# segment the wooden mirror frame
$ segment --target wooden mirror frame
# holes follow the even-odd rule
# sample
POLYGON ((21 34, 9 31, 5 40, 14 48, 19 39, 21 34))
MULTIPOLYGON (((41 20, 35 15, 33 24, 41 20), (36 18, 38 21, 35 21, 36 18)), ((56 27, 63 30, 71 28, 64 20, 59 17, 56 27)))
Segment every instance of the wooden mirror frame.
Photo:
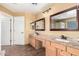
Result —
POLYGON ((41 19, 35 21, 35 31, 45 31, 45 18, 41 18, 41 19), (44 23, 44 29, 36 29, 36 22, 40 22, 38 21, 43 21, 44 23))
POLYGON ((76 6, 69 8, 65 10, 58 12, 50 16, 50 31, 79 31, 79 6, 76 6), (76 19, 78 20, 78 29, 75 30, 71 29, 72 30, 68 29, 52 29, 51 26, 52 23, 51 20, 52 22, 51 17, 52 17, 57 15, 71 10, 75 9, 76 9, 77 13, 76 19))

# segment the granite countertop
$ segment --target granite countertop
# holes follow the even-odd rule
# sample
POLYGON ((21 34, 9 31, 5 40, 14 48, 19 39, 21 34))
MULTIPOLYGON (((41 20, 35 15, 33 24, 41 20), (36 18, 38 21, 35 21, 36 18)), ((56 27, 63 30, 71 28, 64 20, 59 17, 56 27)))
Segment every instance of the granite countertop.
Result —
POLYGON ((41 41, 44 40, 48 40, 52 42, 57 42, 55 43, 61 44, 66 46, 71 47, 78 49, 79 49, 79 43, 77 42, 72 41, 74 40, 69 40, 69 42, 64 42, 56 40, 56 37, 45 35, 31 35, 33 36, 37 39, 41 41))

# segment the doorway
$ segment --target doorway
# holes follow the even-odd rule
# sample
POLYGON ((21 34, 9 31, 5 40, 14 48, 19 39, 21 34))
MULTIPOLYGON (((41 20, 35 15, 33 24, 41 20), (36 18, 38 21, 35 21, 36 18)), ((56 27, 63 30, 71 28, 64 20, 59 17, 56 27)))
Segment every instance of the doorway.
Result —
POLYGON ((2 19, 1 24, 1 45, 24 45, 24 17, 23 16, 11 17, 3 16, 5 17, 1 18, 2 19))
POLYGON ((2 17, 4 18, 0 18, 1 20, 1 45, 11 45, 11 31, 10 33, 11 29, 11 21, 10 17, 6 16, 2 17))

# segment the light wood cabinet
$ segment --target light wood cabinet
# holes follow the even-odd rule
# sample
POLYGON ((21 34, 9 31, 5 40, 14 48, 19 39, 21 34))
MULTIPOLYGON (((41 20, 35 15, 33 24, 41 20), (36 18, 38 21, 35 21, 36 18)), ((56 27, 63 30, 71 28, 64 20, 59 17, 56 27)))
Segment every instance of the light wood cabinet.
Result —
POLYGON ((72 54, 70 55, 79 56, 79 49, 73 48, 71 47, 67 47, 67 52, 68 52, 72 54))
POLYGON ((39 49, 40 48, 45 47, 45 50, 46 56, 79 56, 79 49, 72 47, 70 47, 66 45, 66 46, 62 44, 52 41, 46 40, 41 39, 41 38, 38 40, 39 39, 32 36, 30 36, 29 39, 30 39, 30 43, 35 49, 39 49))
POLYGON ((46 43, 46 40, 43 40, 42 42, 42 46, 45 47, 46 43))
POLYGON ((57 52, 57 56, 71 56, 71 54, 65 51, 58 49, 57 52))
POLYGON ((46 47, 45 45, 46 51, 46 56, 56 56, 56 47, 55 49, 52 45, 51 47, 51 41, 46 41, 46 47))
POLYGON ((64 46, 64 45, 53 42, 51 42, 51 46, 61 50, 66 50, 66 46, 64 46))
POLYGON ((46 40, 46 44, 45 47, 47 48, 51 48, 51 41, 46 40))
POLYGON ((46 56, 56 56, 56 48, 51 48, 53 49, 47 48, 46 49, 46 56))
POLYGON ((42 48, 42 42, 40 41, 36 38, 32 36, 30 36, 30 46, 31 44, 33 48, 34 47, 36 49, 42 48))
POLYGON ((61 44, 55 43, 57 42, 46 41, 46 55, 49 56, 70 56, 71 54, 66 51, 66 46, 61 44))
POLYGON ((42 42, 36 39, 35 40, 35 48, 38 49, 42 48, 42 42))
POLYGON ((30 37, 30 44, 33 45, 31 46, 35 48, 35 38, 34 37, 30 37))

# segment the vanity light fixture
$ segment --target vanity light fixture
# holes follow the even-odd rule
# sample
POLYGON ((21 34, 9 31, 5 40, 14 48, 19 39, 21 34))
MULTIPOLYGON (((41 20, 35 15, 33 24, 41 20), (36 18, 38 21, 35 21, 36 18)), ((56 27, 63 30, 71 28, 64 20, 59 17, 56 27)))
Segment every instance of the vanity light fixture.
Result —
POLYGON ((37 6, 37 3, 32 3, 32 5, 37 6))
POLYGON ((52 8, 48 8, 48 9, 41 13, 45 13, 50 11, 51 9, 52 8))

